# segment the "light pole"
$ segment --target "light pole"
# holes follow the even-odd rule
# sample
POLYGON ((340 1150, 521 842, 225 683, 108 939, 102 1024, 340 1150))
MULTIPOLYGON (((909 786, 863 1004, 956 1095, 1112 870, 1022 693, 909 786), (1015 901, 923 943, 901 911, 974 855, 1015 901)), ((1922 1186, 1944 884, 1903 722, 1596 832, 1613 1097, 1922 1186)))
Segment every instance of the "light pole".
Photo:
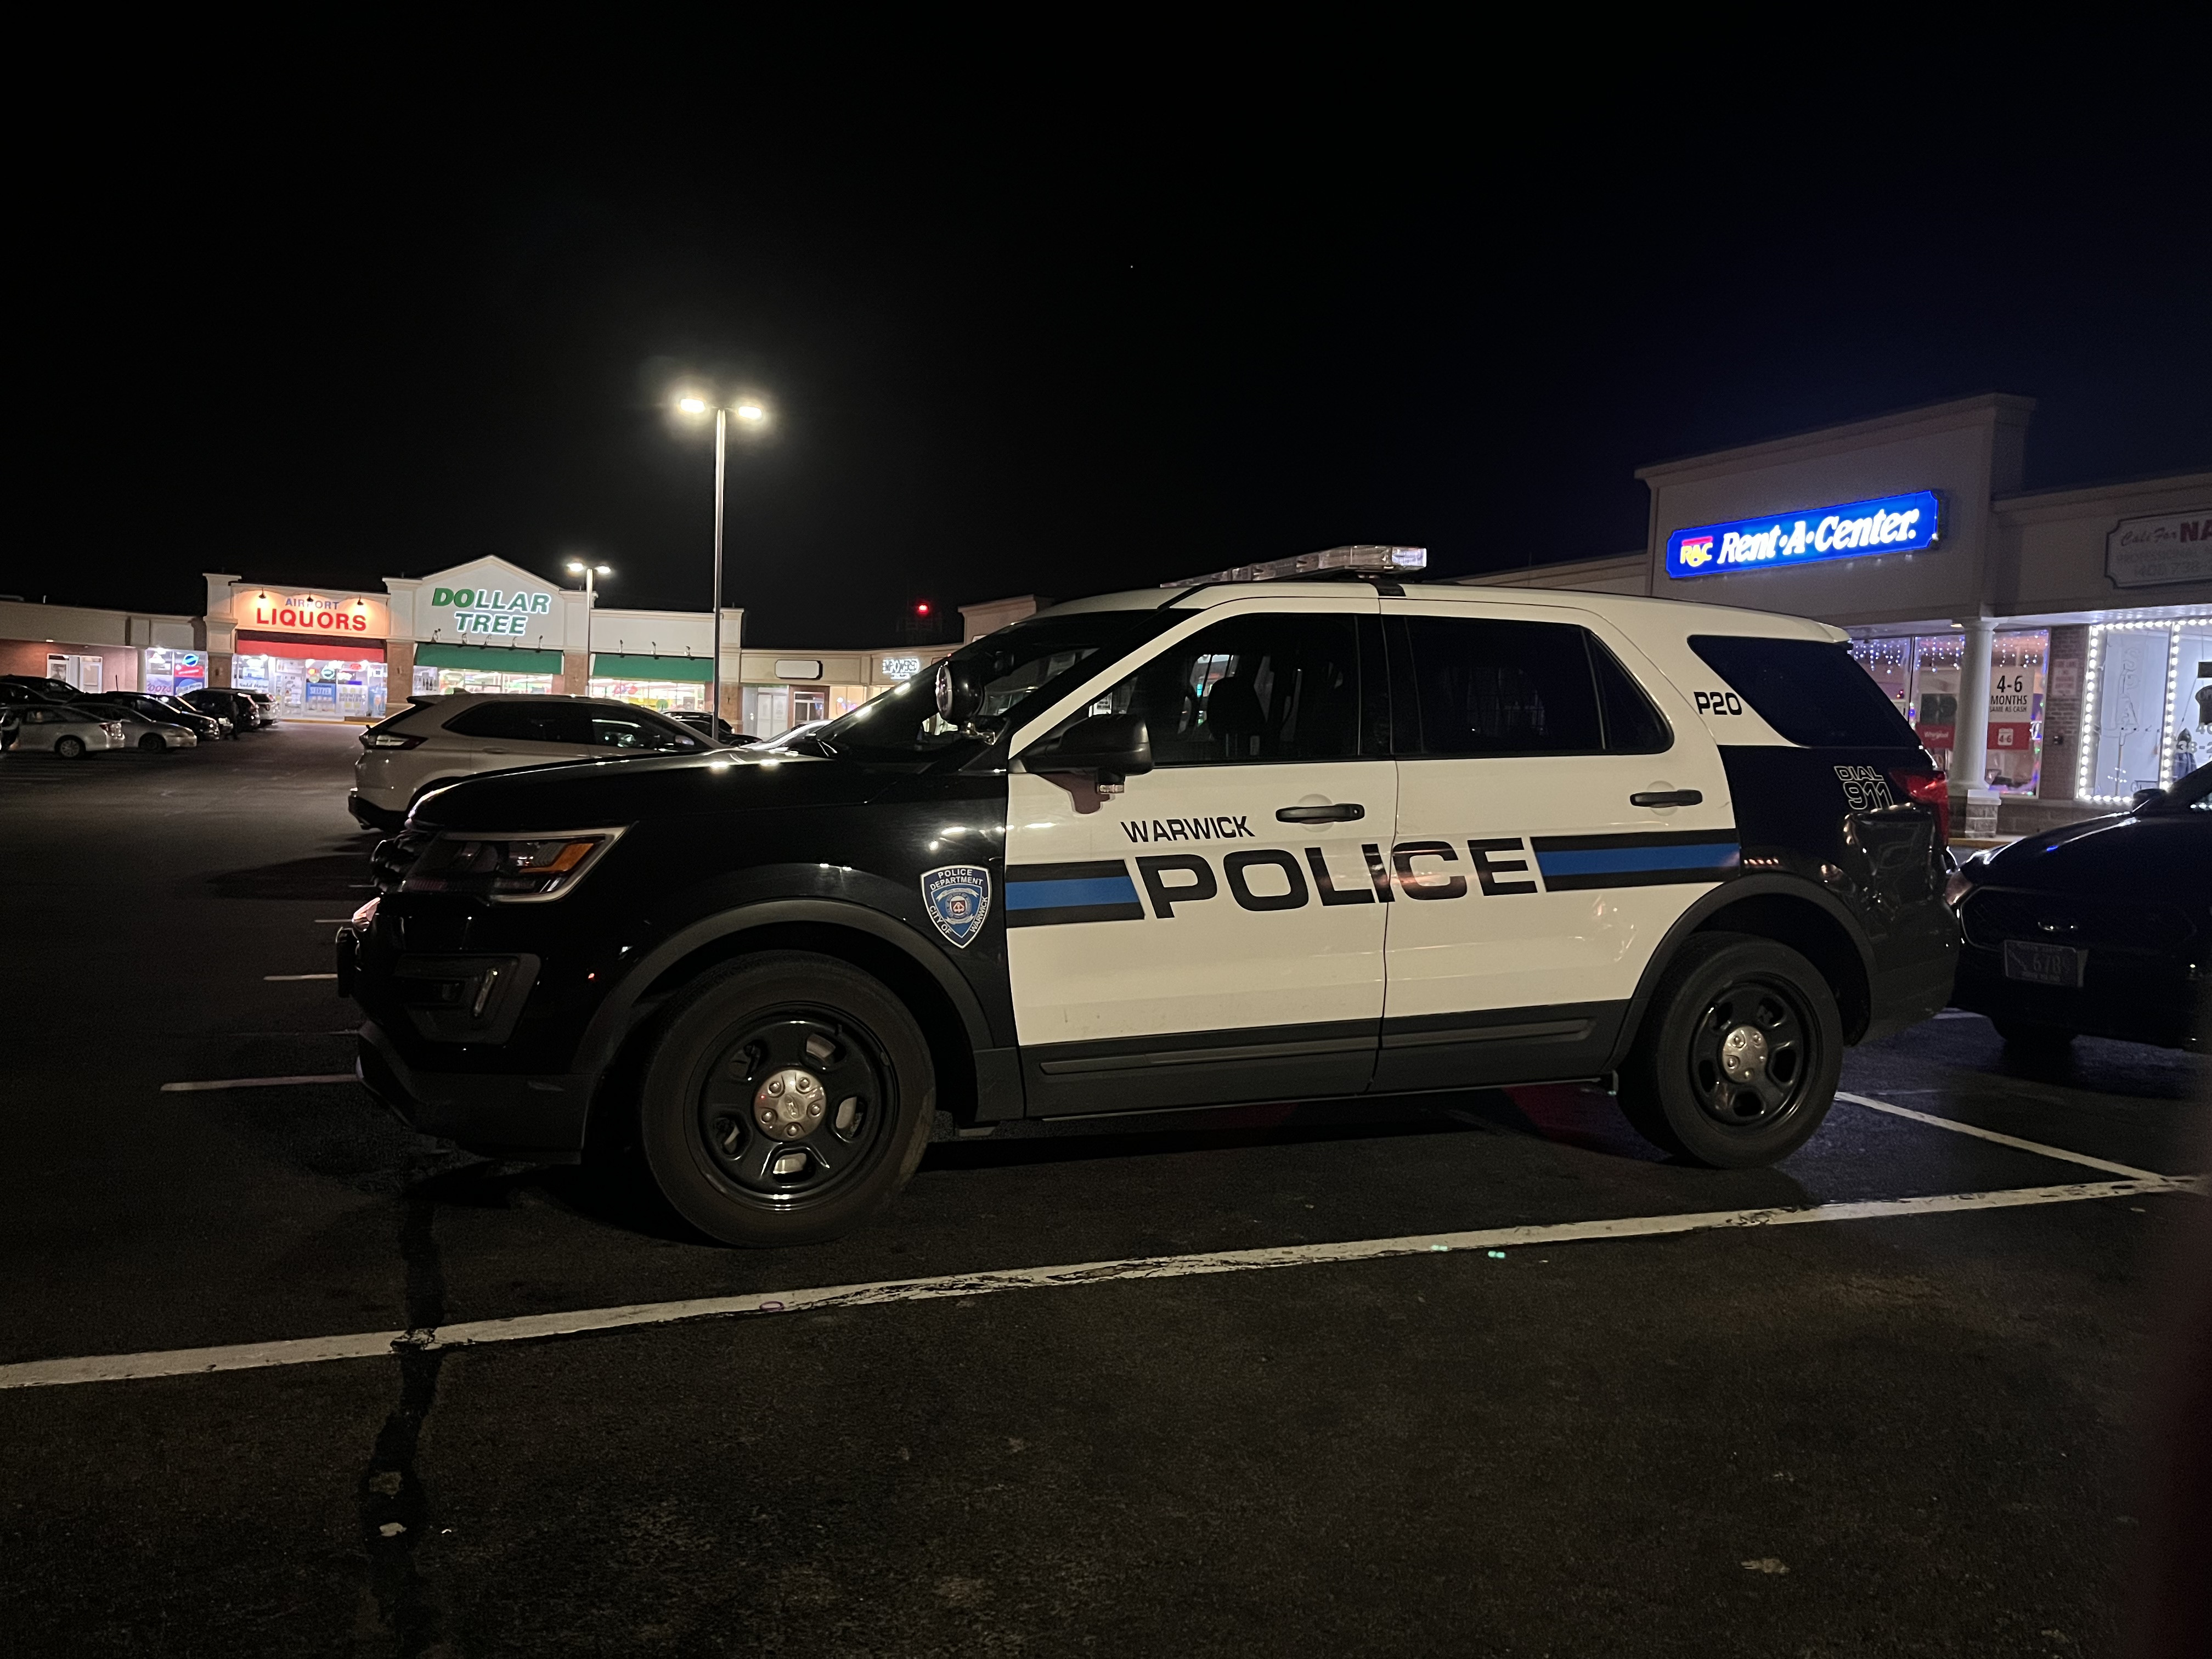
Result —
POLYGON ((611 567, 605 564, 592 565, 578 561, 570 561, 566 567, 568 572, 584 575, 587 596, 594 593, 594 574, 612 574, 611 567))
POLYGON ((720 687, 726 440, 729 417, 733 415, 756 430, 766 425, 767 410, 758 400, 745 397, 729 405, 718 397, 711 402, 702 394, 693 392, 678 396, 676 405, 678 411, 689 416, 702 416, 712 407, 715 420, 714 460, 714 507, 713 565, 711 672, 708 711, 710 733, 716 729, 714 723, 720 720, 720 687))

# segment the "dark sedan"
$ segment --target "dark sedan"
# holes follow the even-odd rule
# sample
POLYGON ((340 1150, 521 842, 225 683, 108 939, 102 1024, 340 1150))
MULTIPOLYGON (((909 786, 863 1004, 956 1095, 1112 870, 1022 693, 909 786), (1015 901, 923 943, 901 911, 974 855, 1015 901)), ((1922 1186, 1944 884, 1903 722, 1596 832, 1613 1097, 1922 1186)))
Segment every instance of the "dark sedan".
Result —
POLYGON ((264 722, 258 705, 244 692, 228 688, 207 687, 184 693, 182 698, 190 707, 204 714, 228 719, 238 734, 259 727, 264 722))
POLYGON ((228 721, 196 709, 175 699, 135 692, 114 692, 86 701, 118 705, 153 723, 179 726, 192 732, 200 743, 217 741, 229 729, 228 721))
POLYGON ((2208 764, 2161 792, 2145 792, 2130 811, 2019 840, 1990 856, 1972 859, 1953 878, 1952 894, 1966 935, 1954 997, 1956 1006, 1990 1016, 2008 1043, 2058 1048, 2080 1033, 2195 1050, 2212 1049, 2212 766, 2208 764))

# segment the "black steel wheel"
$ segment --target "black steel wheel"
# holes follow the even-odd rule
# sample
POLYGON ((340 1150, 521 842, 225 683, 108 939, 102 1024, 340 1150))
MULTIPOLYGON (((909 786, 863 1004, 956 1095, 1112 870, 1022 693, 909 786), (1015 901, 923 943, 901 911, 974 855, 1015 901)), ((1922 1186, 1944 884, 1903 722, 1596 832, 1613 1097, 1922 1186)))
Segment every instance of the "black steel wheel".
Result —
POLYGON ((848 1231, 883 1208, 911 1174, 927 1142, 935 1108, 934 1078, 926 1041, 912 1014, 881 981, 842 961, 810 953, 775 952, 744 958, 702 979, 666 1014, 646 1069, 641 1105, 641 1139, 655 1180, 677 1210, 707 1234, 736 1245, 773 1245, 819 1242, 848 1231))
POLYGON ((1803 1144, 1825 1117, 1840 1076, 1842 1025, 1832 988, 1804 957, 1771 940, 1737 934, 1693 935, 1661 976, 1620 1080, 1621 1105, 1638 1131, 1664 1150, 1714 1167, 1741 1168, 1771 1164, 1803 1144))

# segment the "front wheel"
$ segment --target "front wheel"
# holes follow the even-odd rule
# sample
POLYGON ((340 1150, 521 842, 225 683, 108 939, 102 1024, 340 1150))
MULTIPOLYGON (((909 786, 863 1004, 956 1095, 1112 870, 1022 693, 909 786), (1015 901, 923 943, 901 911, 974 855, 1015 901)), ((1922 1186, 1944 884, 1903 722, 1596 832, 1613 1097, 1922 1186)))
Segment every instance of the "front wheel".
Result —
POLYGON ((148 732, 139 739, 137 746, 140 750, 149 752, 158 752, 165 750, 167 745, 158 733, 148 732))
POLYGON ((727 1243, 762 1247, 817 1243, 842 1235, 880 1212, 914 1172, 927 1141, 935 1110, 935 1079, 926 1038, 908 1008, 880 981, 836 957, 776 951, 743 958, 696 981, 667 1014, 647 1060, 641 1095, 641 1137, 647 1162, 667 1200, 695 1227, 727 1243))
POLYGON ((1774 1164, 1804 1143, 1824 1120, 1839 1080, 1843 1043, 1840 1018, 1832 989, 1807 958, 1773 941, 1746 935, 1717 933, 1693 935, 1669 965, 1656 988, 1620 1081, 1620 1102, 1632 1125, 1656 1146, 1714 1168, 1749 1168, 1774 1164))

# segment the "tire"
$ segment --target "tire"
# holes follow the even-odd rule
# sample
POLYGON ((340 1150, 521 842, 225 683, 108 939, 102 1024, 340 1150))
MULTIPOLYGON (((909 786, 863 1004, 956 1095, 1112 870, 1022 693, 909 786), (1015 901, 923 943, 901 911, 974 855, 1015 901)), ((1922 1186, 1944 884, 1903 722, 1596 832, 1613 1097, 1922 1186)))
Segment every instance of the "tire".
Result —
POLYGON ((1709 1167, 1737 1169, 1771 1165, 1802 1145, 1826 1118, 1839 1080, 1843 1044, 1840 1017, 1832 988, 1805 957, 1776 942, 1741 933, 1693 934, 1662 975, 1620 1079, 1620 1101, 1632 1126, 1656 1146, 1709 1167))
POLYGON ((158 733, 148 732, 139 739, 136 746, 143 752, 159 752, 166 750, 167 745, 158 733))
POLYGON ((1992 1017, 1991 1022, 2003 1042, 2008 1047, 2041 1054, 2058 1054, 2069 1049, 2077 1034, 2070 1030, 2010 1017, 2002 1018, 1992 1017))
POLYGON ((73 735, 64 735, 57 740, 54 745, 54 753, 60 757, 72 760, 81 758, 87 751, 83 740, 73 735))
POLYGON ((664 1015, 645 1064, 640 1100, 640 1136, 646 1160, 660 1190, 683 1218, 709 1236, 734 1246, 769 1247, 826 1242, 878 1215, 912 1175, 930 1135, 937 1097, 927 1042, 911 1012, 882 982, 833 957, 777 951, 743 958, 710 973, 679 995, 664 1015), (775 1173, 794 1152, 805 1156, 797 1170, 775 1173), (765 1112, 777 1133, 763 1133, 765 1112))

